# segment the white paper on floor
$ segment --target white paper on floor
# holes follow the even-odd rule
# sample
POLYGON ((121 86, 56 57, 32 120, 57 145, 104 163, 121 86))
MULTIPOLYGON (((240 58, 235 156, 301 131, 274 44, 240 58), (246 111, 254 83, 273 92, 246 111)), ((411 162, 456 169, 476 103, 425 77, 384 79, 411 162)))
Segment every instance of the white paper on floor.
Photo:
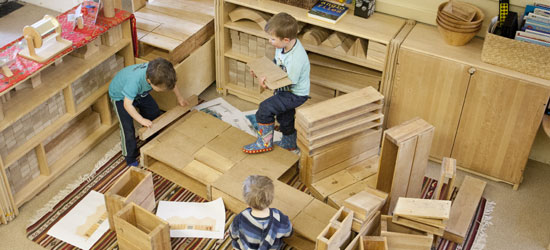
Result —
POLYGON ((225 219, 225 210, 222 198, 219 198, 213 201, 201 203, 195 202, 182 202, 160 201, 159 202, 156 215, 165 220, 170 224, 170 237, 185 237, 208 238, 221 239, 224 237, 225 219))
POLYGON ((54 225, 47 233, 47 234, 72 245, 80 248, 86 250, 90 249, 97 241, 109 228, 109 224, 105 204, 104 195, 95 191, 92 191, 87 195, 67 214, 54 225))

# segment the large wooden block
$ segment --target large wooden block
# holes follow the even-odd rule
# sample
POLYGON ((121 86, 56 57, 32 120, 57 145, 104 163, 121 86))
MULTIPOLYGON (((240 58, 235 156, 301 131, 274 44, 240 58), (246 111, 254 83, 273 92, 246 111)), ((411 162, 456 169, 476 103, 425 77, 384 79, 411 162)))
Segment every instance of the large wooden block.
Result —
POLYGON ((321 233, 317 238, 316 245, 316 250, 328 250, 339 249, 346 240, 350 237, 351 233, 351 229, 353 218, 353 211, 342 207, 331 219, 329 224, 325 227, 321 233))
POLYGON ((451 207, 451 211, 443 237, 444 238, 462 245, 465 236, 475 214, 478 205, 487 182, 468 176, 466 176, 451 207))
POLYGON ((333 216, 337 211, 335 208, 331 207, 324 203, 316 199, 313 199, 310 204, 309 204, 292 220, 293 227, 295 231, 299 231, 301 236, 306 239, 314 242, 318 236, 330 221, 333 216))
POLYGON ((382 215, 381 222, 381 231, 380 235, 387 238, 388 248, 391 249, 400 249, 407 250, 405 249, 424 250, 431 250, 433 239, 433 235, 393 223, 391 216, 382 215))
POLYGON ((362 236, 360 240, 360 250, 388 250, 387 240, 386 237, 378 236, 362 236))
POLYGON ((328 196, 341 190, 353 184, 358 181, 348 172, 344 170, 337 173, 319 181, 315 183, 311 183, 310 190, 313 196, 323 201, 325 201, 328 196))
POLYGON ((434 127, 418 117, 400 125, 389 129, 384 132, 377 184, 377 189, 389 193, 388 201, 383 209, 384 214, 393 211, 398 197, 406 197, 419 198, 421 194, 422 183, 428 162, 428 158, 434 131, 434 127))
POLYGON ((105 202, 109 218, 110 227, 113 231, 115 228, 114 219, 114 215, 128 204, 132 202, 142 207, 148 211, 152 211, 155 207, 156 203, 154 193, 153 181, 151 172, 141 169, 135 167, 131 167, 112 185, 110 189, 105 192, 105 202))
POLYGON ((170 229, 168 222, 158 217, 147 210, 134 203, 130 203, 123 208, 114 215, 114 222, 118 245, 120 250, 132 250, 136 249, 151 250, 171 250, 170 229))
POLYGON ((369 216, 379 210, 384 204, 387 198, 387 194, 383 192, 366 187, 366 191, 362 191, 348 198, 344 202, 344 206, 355 212, 355 218, 364 221, 366 221, 369 216))

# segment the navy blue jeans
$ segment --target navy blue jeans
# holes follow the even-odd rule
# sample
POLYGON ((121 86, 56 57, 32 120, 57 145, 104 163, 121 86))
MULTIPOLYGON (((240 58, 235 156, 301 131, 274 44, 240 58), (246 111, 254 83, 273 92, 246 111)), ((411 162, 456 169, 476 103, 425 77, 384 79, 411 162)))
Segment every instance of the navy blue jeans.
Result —
POLYGON ((282 91, 276 91, 274 95, 260 103, 259 107, 256 113, 256 119, 258 123, 263 123, 265 124, 274 122, 276 118, 280 125, 280 131, 285 135, 291 135, 296 131, 294 126, 295 118, 295 108, 296 108, 308 100, 308 96, 298 96, 290 92, 282 91))
MULTIPOLYGON (((119 120, 120 132, 121 139, 122 153, 125 157, 127 164, 130 164, 136 161, 139 154, 137 147, 134 125, 134 119, 129 114, 124 107, 123 100, 119 101, 113 101, 113 105, 119 120)), ((160 111, 157 102, 147 93, 136 96, 133 102, 133 106, 137 108, 139 112, 143 117, 152 121, 160 115, 160 111)))

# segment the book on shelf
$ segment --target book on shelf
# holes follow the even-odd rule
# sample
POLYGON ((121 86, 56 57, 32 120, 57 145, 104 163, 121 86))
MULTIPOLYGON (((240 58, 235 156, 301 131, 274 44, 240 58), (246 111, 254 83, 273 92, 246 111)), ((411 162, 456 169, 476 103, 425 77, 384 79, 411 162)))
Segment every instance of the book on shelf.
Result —
POLYGON ((324 0, 320 0, 317 4, 314 5, 307 15, 311 18, 327 22, 334 24, 338 22, 348 11, 348 7, 343 5, 324 0))
MULTIPOLYGON (((550 47, 550 43, 548 42, 530 37, 526 37, 516 33, 515 40, 528 42, 534 44, 542 45, 543 46, 550 47)), ((519 30, 518 32, 520 32, 519 30)))

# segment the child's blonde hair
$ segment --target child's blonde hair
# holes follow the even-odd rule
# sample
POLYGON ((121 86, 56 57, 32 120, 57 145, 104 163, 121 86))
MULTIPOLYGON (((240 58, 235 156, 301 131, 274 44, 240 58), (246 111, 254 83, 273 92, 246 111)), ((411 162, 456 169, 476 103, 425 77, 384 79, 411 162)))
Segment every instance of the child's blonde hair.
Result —
POLYGON ((281 39, 287 38, 291 40, 297 38, 298 30, 298 24, 295 18, 284 12, 282 12, 277 14, 270 18, 266 25, 264 29, 268 34, 272 34, 281 39))
POLYGON ((273 200, 274 196, 274 186, 272 181, 269 177, 265 176, 257 175, 251 175, 246 178, 243 184, 243 196, 245 201, 250 207, 258 210, 262 210, 270 206, 273 200))

